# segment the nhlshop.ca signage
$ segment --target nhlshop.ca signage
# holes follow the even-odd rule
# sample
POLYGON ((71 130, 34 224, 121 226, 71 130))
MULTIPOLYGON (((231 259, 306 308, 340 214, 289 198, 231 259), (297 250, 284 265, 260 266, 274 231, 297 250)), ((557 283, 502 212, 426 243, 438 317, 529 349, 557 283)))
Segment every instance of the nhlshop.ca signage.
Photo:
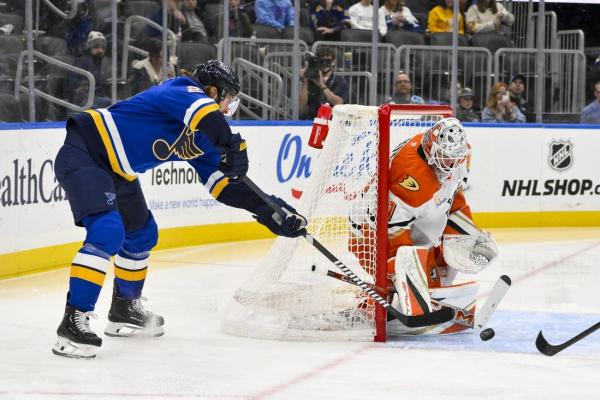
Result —
MULTIPOLYGON (((583 178, 579 177, 575 178, 559 178, 543 179, 531 179, 505 180, 502 191, 502 196, 513 196, 517 197, 524 196, 583 196, 587 195, 596 196, 600 196, 600 182, 588 178, 590 177, 583 178)), ((574 163, 574 142, 570 138, 566 139, 553 139, 548 147, 548 154, 547 159, 550 170, 562 173, 570 169, 574 163)), ((588 172, 593 174, 593 170, 588 172)))
POLYGON ((560 129, 530 128, 514 129, 504 128, 494 132, 484 128, 470 127, 467 131, 473 147, 473 162, 469 179, 470 189, 467 196, 474 211, 529 211, 591 211, 600 209, 600 171, 594 150, 600 145, 600 138, 597 131, 586 129, 560 129))

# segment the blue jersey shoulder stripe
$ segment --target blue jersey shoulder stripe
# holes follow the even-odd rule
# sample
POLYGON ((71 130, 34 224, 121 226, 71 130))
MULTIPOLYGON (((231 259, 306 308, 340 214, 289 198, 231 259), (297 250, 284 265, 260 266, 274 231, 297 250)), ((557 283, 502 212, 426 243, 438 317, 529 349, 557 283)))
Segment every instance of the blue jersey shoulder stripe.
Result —
POLYGON ((190 127, 190 123, 195 112, 202 107, 212 103, 214 103, 214 102, 211 98, 207 97, 202 97, 204 98, 200 98, 191 104, 187 109, 183 120, 184 124, 190 127))
POLYGON ((137 176, 130 166, 125 155, 124 149, 117 131, 116 134, 111 131, 111 124, 116 131, 116 127, 109 112, 105 110, 87 110, 86 112, 91 115, 92 118, 100 135, 108 156, 110 165, 113 171, 127 180, 131 181, 135 180, 137 176), (107 113, 109 115, 108 119, 112 122, 109 126, 105 119, 107 113), (124 156, 124 162, 122 162, 120 158, 124 156))
MULTIPOLYGON (((200 122, 208 113, 212 112, 219 111, 219 107, 213 100, 209 98, 210 102, 206 103, 202 103, 194 109, 190 115, 190 118, 188 126, 190 130, 195 131, 197 127, 200 122)), ((207 99, 200 99, 190 106, 191 109, 195 104, 203 101, 207 99)))

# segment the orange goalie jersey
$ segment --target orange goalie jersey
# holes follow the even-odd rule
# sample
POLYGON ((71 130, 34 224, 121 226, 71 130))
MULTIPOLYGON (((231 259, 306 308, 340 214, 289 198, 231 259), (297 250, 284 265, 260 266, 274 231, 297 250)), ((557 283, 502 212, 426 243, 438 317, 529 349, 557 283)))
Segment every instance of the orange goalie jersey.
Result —
MULTIPOLYGON (((458 213, 465 219, 472 220, 470 209, 460 188, 461 180, 456 179, 440 182, 432 167, 428 164, 421 144, 423 134, 417 134, 398 146, 393 152, 390 164, 389 183, 388 236, 387 257, 392 259, 400 246, 423 246, 431 249, 427 260, 429 287, 440 287, 440 275, 434 268, 445 264, 441 255, 441 239, 443 234, 462 234, 460 228, 448 220, 449 214, 458 213)), ((373 250, 375 234, 367 222, 359 224, 353 223, 353 235, 349 244, 350 250, 358 257, 363 268, 370 270, 373 266, 364 254, 369 254, 373 250)), ((394 262, 388 264, 388 277, 394 274, 394 262)), ((390 281, 387 287, 392 287, 390 281)))
MULTIPOLYGON (((439 121, 425 132, 414 136, 400 144, 392 153, 389 169, 387 267, 388 279, 384 288, 377 288, 382 293, 388 294, 388 301, 406 315, 419 315, 430 311, 441 305, 442 301, 466 311, 465 316, 472 319, 475 313, 476 293, 479 285, 473 281, 456 284, 452 283, 458 271, 476 271, 482 268, 470 266, 471 248, 462 248, 468 255, 466 259, 457 258, 455 250, 458 238, 463 236, 465 241, 489 240, 491 246, 493 241, 473 224, 470 209, 461 190, 461 186, 468 173, 470 150, 463 127, 457 119, 447 118, 439 121), (442 246, 443 238, 452 258, 452 266, 446 263, 442 246)), ((360 221, 351 221, 352 233, 348 246, 358 259, 361 266, 373 274, 372 256, 375 245, 376 233, 371 225, 372 215, 358 217, 360 221)), ((420 329, 408 328, 396 322, 394 330, 400 334, 444 334, 453 333, 467 329, 463 321, 456 320, 420 329)), ((488 260, 496 256, 494 251, 481 255, 488 260)), ((365 194, 376 189, 367 186, 365 194)))
MULTIPOLYGON (((432 168, 427 162, 421 143, 423 134, 418 134, 399 146, 394 152, 390 164, 389 185, 390 189, 389 198, 388 225, 388 259, 394 256, 399 246, 422 246, 431 248, 427 264, 430 268, 435 265, 443 265, 440 245, 443 234, 458 234, 463 233, 448 220, 449 215, 458 212, 465 218, 472 220, 471 211, 460 188, 461 179, 446 180, 441 183, 432 168)), ((430 287, 439 285, 439 274, 427 270, 430 281, 430 287)), ((387 272, 393 274, 393 270, 387 272)))
POLYGON ((465 210, 470 218, 470 211, 461 192, 459 192, 459 186, 462 181, 458 179, 448 179, 440 183, 436 174, 426 160, 421 143, 423 134, 418 134, 402 144, 395 150, 390 163, 389 186, 388 238, 389 242, 388 251, 388 257, 395 255, 397 248, 403 245, 415 245, 429 247, 438 246, 447 223, 449 214, 458 210, 465 210))
MULTIPOLYGON (((474 282, 458 285, 450 285, 456 272, 447 267, 442 255, 442 234, 464 234, 459 225, 448 219, 453 214, 469 225, 473 225, 470 209, 460 188, 463 179, 439 179, 435 170, 427 161, 422 144, 423 134, 417 134, 401 144, 393 151, 390 163, 389 182, 388 233, 387 258, 387 287, 378 289, 383 293, 393 293, 396 264, 396 253, 401 246, 419 246, 427 249, 419 250, 420 265, 424 272, 431 297, 441 297, 449 300, 453 295, 458 302, 457 306, 466 308, 471 319, 475 312, 475 293, 478 287, 474 282)), ((372 274, 373 266, 367 254, 372 254, 375 244, 375 233, 366 219, 360 224, 352 223, 354 233, 349 243, 349 248, 357 257, 362 267, 372 274)), ((447 323, 421 330, 411 330, 395 323, 394 329, 401 334, 448 334, 465 330, 466 326, 453 322, 447 323)), ((424 312, 411 293, 413 308, 410 314, 418 315, 424 312)), ((467 163, 462 166, 466 177, 467 163)), ((389 295, 388 300, 393 302, 393 296, 389 295)))

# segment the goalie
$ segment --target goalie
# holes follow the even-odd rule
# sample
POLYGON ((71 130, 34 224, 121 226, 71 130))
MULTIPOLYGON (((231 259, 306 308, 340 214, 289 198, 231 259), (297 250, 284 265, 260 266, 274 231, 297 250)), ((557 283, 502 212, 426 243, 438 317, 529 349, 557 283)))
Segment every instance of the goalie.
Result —
MULTIPOLYGON (((446 118, 439 121, 424 133, 418 134, 403 142, 393 151, 390 163, 389 183, 388 238, 388 299, 396 309, 407 315, 422 315, 438 308, 444 303, 469 311, 464 317, 468 319, 474 316, 478 284, 473 281, 457 284, 453 283, 458 272, 473 274, 485 268, 497 256, 497 247, 491 235, 481 230, 473 223, 470 209, 466 202, 462 188, 467 179, 470 150, 463 126, 456 118, 446 118)), ((359 258, 362 268, 371 269, 370 261, 360 254, 372 254, 375 234, 369 222, 372 217, 368 215, 361 221, 351 221, 352 233, 349 244, 350 250, 359 258)), ((395 321, 388 322, 390 333, 405 334, 450 334, 468 328, 455 320, 431 327, 410 329, 395 321)))

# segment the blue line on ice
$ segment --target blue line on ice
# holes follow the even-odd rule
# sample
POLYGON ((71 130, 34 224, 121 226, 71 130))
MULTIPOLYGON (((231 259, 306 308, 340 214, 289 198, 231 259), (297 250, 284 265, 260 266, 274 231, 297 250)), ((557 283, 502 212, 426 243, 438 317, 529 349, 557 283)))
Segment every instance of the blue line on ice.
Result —
MULTIPOLYGON (((461 334, 441 336, 407 336, 387 342, 387 346, 397 348, 460 351, 487 351, 509 353, 539 353, 535 346, 535 340, 539 331, 542 330, 547 341, 552 345, 560 344, 600 321, 600 314, 576 314, 497 310, 486 326, 493 328, 496 334, 494 338, 486 342, 482 341, 478 335, 469 330, 467 334, 461 334)), ((600 329, 559 354, 584 355, 600 355, 600 329)))

